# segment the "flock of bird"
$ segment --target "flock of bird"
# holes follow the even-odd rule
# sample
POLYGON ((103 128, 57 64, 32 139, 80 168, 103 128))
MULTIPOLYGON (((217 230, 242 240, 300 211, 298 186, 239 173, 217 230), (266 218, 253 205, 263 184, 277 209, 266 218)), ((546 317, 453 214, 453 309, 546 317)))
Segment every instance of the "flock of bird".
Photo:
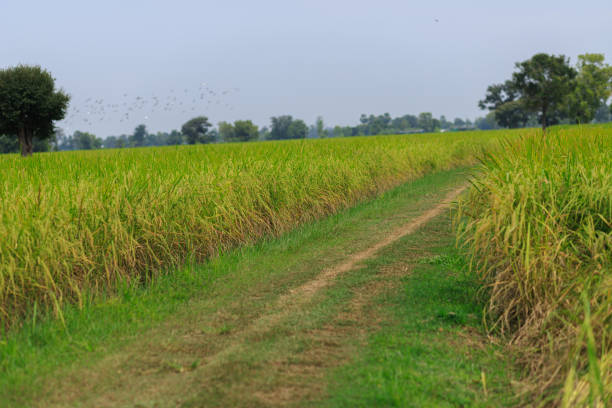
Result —
POLYGON ((233 93, 239 92, 239 88, 233 88, 221 90, 215 90, 203 82, 198 87, 181 89, 171 89, 162 97, 154 95, 149 96, 131 95, 123 93, 119 101, 110 101, 102 99, 88 98, 83 101, 72 101, 66 116, 61 125, 68 131, 75 126, 89 126, 108 121, 145 123, 155 115, 160 115, 167 112, 187 114, 188 113, 200 113, 215 106, 233 110, 233 106, 226 101, 226 97, 233 93))

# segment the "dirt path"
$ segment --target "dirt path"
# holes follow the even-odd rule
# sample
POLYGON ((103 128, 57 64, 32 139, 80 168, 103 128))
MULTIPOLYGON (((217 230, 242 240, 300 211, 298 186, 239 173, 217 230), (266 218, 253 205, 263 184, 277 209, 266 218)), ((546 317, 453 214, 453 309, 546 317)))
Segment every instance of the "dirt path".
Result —
POLYGON ((467 187, 463 186, 452 191, 437 205, 411 221, 388 234, 385 238, 366 249, 350 256, 342 263, 329 269, 325 270, 315 279, 295 289, 290 293, 279 300, 279 307, 285 307, 290 304, 301 303, 308 300, 319 290, 327 285, 339 275, 352 269, 358 264, 372 257, 383 248, 412 233, 445 210, 467 187))
MULTIPOLYGON (((446 210, 454 199, 467 188, 463 186, 451 191, 437 204, 401 226, 393 230, 382 239, 365 249, 351 255, 337 265, 324 269, 313 279, 279 296, 275 304, 262 314, 242 327, 227 334, 219 333, 213 336, 202 332, 201 322, 184 323, 180 330, 153 335, 144 343, 105 358, 91 367, 71 374, 68 383, 73 381, 80 386, 70 388, 58 387, 49 391, 49 398, 37 405, 43 407, 91 406, 98 407, 154 407, 199 406, 186 403, 191 395, 197 394, 201 388, 214 395, 214 383, 220 381, 232 381, 231 375, 245 376, 250 364, 275 364, 262 357, 262 361, 242 362, 240 356, 247 355, 252 347, 259 347, 266 339, 293 335, 289 333, 283 334, 283 321, 298 319, 319 292, 328 287, 341 275, 356 268, 359 264, 373 257, 384 248, 415 231, 446 210)), ((260 406, 285 405, 298 395, 290 389, 282 388, 272 393, 259 393, 260 406)), ((339 333, 318 334, 326 343, 339 333)), ((233 393, 248 392, 237 387, 233 393)), ((317 364, 325 364, 319 355, 317 364)))

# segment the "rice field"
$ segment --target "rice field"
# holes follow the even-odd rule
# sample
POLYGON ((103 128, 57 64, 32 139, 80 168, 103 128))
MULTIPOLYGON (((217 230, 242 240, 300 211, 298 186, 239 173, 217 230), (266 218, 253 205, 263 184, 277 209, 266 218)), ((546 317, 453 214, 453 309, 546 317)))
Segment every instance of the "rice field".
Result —
POLYGON ((0 328, 17 328, 24 318, 53 312, 61 321, 63 304, 83 305, 123 284, 141 285, 181 265, 202 262, 232 248, 280 234, 299 225, 330 214, 425 174, 478 163, 471 191, 457 206, 458 239, 469 252, 471 269, 480 277, 488 304, 486 314, 489 328, 506 340, 512 352, 519 355, 528 375, 518 388, 523 400, 551 406, 607 406, 612 400, 612 132, 611 126, 553 127, 544 137, 538 129, 389 136, 71 152, 40 154, 26 160, 14 155, 0 155, 0 328))
POLYGON ((612 403, 612 126, 594 126, 551 129, 546 136, 528 135, 506 141, 504 149, 485 157, 471 193, 461 204, 458 216, 461 221, 461 237, 471 254, 472 269, 478 273, 486 286, 489 300, 488 314, 491 328, 507 336, 512 347, 517 349, 529 373, 522 391, 527 399, 538 404, 571 407, 579 406, 604 407, 612 403))
POLYGON ((0 269, 0 326, 10 327, 29 314, 53 312, 61 319, 61 305, 68 302, 80 305, 121 282, 134 284, 145 283, 155 275, 189 262, 201 262, 229 248, 281 233, 302 223, 334 212, 399 184, 435 171, 473 164, 479 154, 496 148, 500 136, 508 132, 466 132, 454 134, 396 136, 131 149, 40 154, 26 160, 14 155, 0 156, 0 269))

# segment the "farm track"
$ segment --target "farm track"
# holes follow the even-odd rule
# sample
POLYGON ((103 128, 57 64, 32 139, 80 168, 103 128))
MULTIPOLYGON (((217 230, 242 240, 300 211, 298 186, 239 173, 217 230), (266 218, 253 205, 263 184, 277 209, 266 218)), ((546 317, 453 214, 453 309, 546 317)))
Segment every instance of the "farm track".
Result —
POLYGON ((64 384, 80 384, 76 387, 52 386, 45 401, 39 401, 37 407, 66 407, 70 406, 117 407, 225 406, 218 402, 202 403, 200 398, 192 398, 206 390, 205 395, 220 394, 215 383, 236 382, 230 389, 235 393, 254 393, 249 403, 228 400, 226 406, 286 406, 324 391, 322 375, 326 369, 339 364, 350 356, 340 346, 346 338, 358 335, 374 323, 362 312, 363 306, 381 289, 371 285, 363 285, 347 305, 344 312, 351 314, 351 319, 357 321, 356 327, 307 329, 307 341, 316 345, 308 358, 302 353, 296 353, 295 358, 301 361, 297 375, 294 367, 289 370, 265 349, 259 361, 247 356, 253 346, 259 347, 267 342, 282 348, 285 342, 297 335, 291 326, 304 319, 309 310, 317 307, 318 294, 333 284, 340 276, 358 267, 398 240, 413 233, 447 210, 454 199, 465 190, 467 186, 463 185, 453 189, 436 204, 387 233, 383 238, 323 269, 311 279, 287 290, 255 316, 246 312, 239 318, 230 311, 219 310, 204 320, 171 322, 166 328, 148 338, 135 341, 134 345, 104 358, 90 367, 70 372, 64 384), (294 381, 293 385, 272 384, 268 391, 258 391, 244 383, 253 382, 248 377, 251 366, 270 366, 294 381), (212 332, 205 327, 215 327, 212 332))

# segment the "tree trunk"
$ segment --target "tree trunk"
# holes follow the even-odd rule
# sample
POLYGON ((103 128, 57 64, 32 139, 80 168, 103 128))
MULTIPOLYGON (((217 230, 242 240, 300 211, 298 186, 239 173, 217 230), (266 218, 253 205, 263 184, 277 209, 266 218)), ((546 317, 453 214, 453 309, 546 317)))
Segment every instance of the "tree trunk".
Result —
POLYGON ((545 106, 542 110, 542 117, 541 121, 542 127, 543 136, 545 136, 546 132, 547 124, 547 109, 545 106))
POLYGON ((19 134, 18 134, 20 146, 21 154, 22 157, 27 157, 32 155, 33 151, 33 132, 25 127, 19 128, 19 134))
POLYGON ((26 140, 28 152, 28 156, 32 156, 33 152, 33 133, 32 129, 27 129, 26 134, 26 140))
POLYGON ((26 134, 25 128, 21 127, 19 130, 18 136, 19 140, 21 155, 23 157, 27 157, 27 153, 26 134))

